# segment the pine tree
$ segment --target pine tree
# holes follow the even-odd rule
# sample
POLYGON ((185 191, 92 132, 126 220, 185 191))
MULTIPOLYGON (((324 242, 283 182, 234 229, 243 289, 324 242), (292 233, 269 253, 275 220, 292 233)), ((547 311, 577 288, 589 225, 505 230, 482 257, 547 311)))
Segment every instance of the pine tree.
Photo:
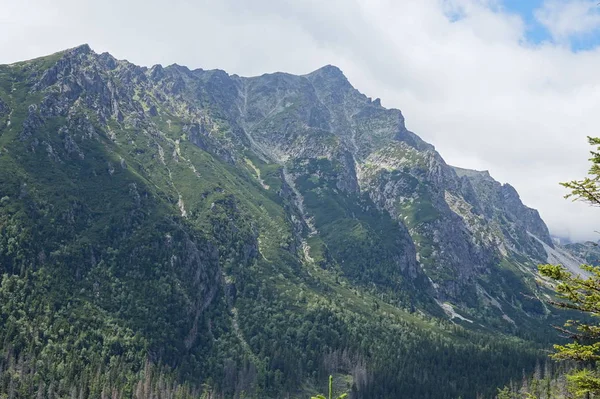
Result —
MULTIPOLYGON (((574 360, 587 367, 570 373, 568 378, 573 391, 578 395, 600 394, 600 373, 590 367, 600 360, 600 325, 571 320, 562 327, 556 327, 574 341, 565 345, 555 345, 556 353, 551 356, 558 360, 574 360)), ((542 275, 549 277, 557 282, 556 291, 561 300, 549 302, 561 308, 580 311, 586 314, 594 316, 600 315, 600 268, 589 265, 581 265, 582 269, 588 272, 589 277, 572 274, 561 265, 540 265, 539 269, 542 275)), ((565 197, 585 202, 594 206, 600 206, 600 138, 594 138, 588 137, 589 143, 597 147, 596 151, 591 151, 592 156, 590 160, 592 164, 587 178, 560 184, 572 191, 565 197)))

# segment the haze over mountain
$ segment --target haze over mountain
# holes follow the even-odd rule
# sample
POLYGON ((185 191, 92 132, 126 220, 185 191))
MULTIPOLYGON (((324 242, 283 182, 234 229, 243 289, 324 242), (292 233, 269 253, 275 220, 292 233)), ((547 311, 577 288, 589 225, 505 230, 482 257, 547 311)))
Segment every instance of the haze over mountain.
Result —
POLYGON ((247 78, 217 70, 189 69, 181 65, 140 67, 84 45, 52 55, 0 67, 0 332, 4 351, 2 388, 18 390, 24 398, 46 390, 96 397, 108 392, 129 397, 151 397, 150 390, 191 390, 190 398, 203 391, 224 397, 306 395, 306 388, 331 372, 358 398, 451 398, 491 393, 546 357, 539 349, 555 337, 548 326, 566 317, 543 303, 552 294, 536 273, 536 264, 557 261, 574 270, 581 260, 554 242, 538 212, 524 205, 514 187, 495 181, 488 173, 448 165, 434 147, 406 128, 403 113, 357 91, 339 68, 328 64, 306 75, 276 73, 247 78))

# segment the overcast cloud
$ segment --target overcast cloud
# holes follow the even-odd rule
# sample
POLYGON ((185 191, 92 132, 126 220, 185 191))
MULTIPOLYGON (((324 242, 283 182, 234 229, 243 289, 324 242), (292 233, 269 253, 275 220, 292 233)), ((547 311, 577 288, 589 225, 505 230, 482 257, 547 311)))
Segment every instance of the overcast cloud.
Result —
POLYGON ((107 0, 99 2, 67 0, 0 0, 0 64, 31 58, 88 42, 97 53, 106 51, 140 65, 179 63, 194 68, 218 68, 244 76, 280 71, 303 74, 329 63, 339 66, 357 89, 372 97, 380 97, 384 106, 402 109, 408 128, 435 146, 449 164, 488 171, 497 179, 515 186, 526 204, 538 209, 554 234, 579 240, 600 238, 594 231, 600 229, 600 210, 562 199, 565 191, 557 182, 583 177, 588 170, 586 136, 600 135, 600 48, 574 52, 568 42, 573 39, 598 34, 600 16, 593 0, 548 0, 533 14, 550 32, 547 42, 531 43, 526 36, 527 26, 521 16, 505 11, 500 0, 204 0, 195 1, 107 0))

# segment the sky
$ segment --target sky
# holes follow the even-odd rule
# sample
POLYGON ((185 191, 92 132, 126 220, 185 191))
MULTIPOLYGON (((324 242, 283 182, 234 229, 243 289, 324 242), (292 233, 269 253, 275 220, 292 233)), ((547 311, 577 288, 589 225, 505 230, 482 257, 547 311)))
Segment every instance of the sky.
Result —
POLYGON ((557 183, 585 177, 589 168, 587 136, 600 136, 600 8, 595 0, 194 0, 105 0, 101 2, 74 0, 0 0, 0 64, 29 59, 86 43, 98 52, 107 52, 140 65, 177 63, 191 68, 222 69, 245 77, 280 71, 302 75, 329 63, 338 66, 358 90, 373 98, 380 98, 384 107, 402 109, 408 128, 436 147, 448 164, 480 170, 488 170, 495 179, 515 186, 525 204, 539 210, 554 235, 575 240, 600 240, 600 210, 562 198, 568 192, 557 183))

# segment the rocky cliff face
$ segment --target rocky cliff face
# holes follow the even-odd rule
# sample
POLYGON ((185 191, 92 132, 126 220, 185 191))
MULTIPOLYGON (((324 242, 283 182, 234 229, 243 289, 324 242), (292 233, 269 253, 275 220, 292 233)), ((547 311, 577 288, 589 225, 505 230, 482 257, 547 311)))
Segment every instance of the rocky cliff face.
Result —
MULTIPOLYGON (((521 294, 515 293, 506 278, 495 278, 508 270, 533 270, 533 265, 547 260, 546 247, 554 248, 547 228, 537 212, 523 205, 513 187, 496 182, 489 174, 448 166, 434 148, 406 129, 401 111, 386 108, 355 90, 338 68, 329 65, 302 77, 281 73, 245 78, 218 71, 191 70, 178 65, 143 68, 115 59, 108 54, 96 54, 86 45, 58 55, 54 64, 38 72, 30 89, 41 101, 31 104, 21 123, 20 141, 32 152, 43 154, 59 164, 66 157, 86 158, 85 142, 105 134, 115 143, 126 143, 134 157, 153 156, 157 163, 166 165, 171 161, 186 165, 201 179, 193 164, 182 155, 181 146, 188 142, 253 175, 263 188, 289 201, 288 216, 294 225, 289 249, 302 259, 320 262, 323 267, 339 268, 346 276, 366 284, 375 282, 391 292, 417 286, 440 303, 449 302, 476 316, 480 309, 511 297, 511 307, 522 310, 521 294), (63 118, 57 133, 62 139, 62 148, 55 148, 51 142, 33 134, 50 118, 63 118), (346 245, 363 245, 368 241, 376 256, 363 249, 350 258, 346 245), (275 167, 281 170, 270 185, 264 179, 265 170, 275 167), (151 148, 141 148, 137 136, 144 134, 151 148), (129 132, 126 137, 114 135, 116 128, 129 132)), ((178 189, 170 171, 166 177, 183 217, 189 215, 188 198, 178 189)), ((111 176, 116 168, 126 168, 124 159, 108 161, 105 169, 111 176)), ((8 105, 0 100, 0 114, 11 124, 8 105)))
MULTIPOLYGON (((231 96, 230 101, 239 104, 238 110, 228 114, 243 131, 249 148, 267 161, 279 164, 294 172, 285 174, 288 183, 294 186, 296 181, 329 173, 329 185, 333 180, 337 195, 364 196, 378 209, 393 218, 398 224, 399 269, 409 271, 409 279, 424 274, 429 278, 438 300, 448 300, 466 307, 476 307, 489 301, 487 292, 477 284, 479 279, 491 275, 503 260, 523 257, 534 262, 545 262, 547 254, 539 240, 552 247, 548 230, 536 211, 524 206, 512 186, 499 184, 487 174, 448 166, 434 148, 406 129, 401 111, 384 109, 378 101, 373 101, 354 89, 338 68, 327 66, 304 76, 294 76, 280 73, 252 78, 232 77, 238 87, 227 91, 231 96), (307 168, 301 166, 312 160, 320 160, 319 166, 307 168)), ((325 188, 316 183, 316 187, 297 190, 296 195, 303 204, 302 196, 325 188)), ((302 209, 307 221, 315 218, 310 209, 302 209)), ((496 295, 506 295, 501 289, 496 295)))

